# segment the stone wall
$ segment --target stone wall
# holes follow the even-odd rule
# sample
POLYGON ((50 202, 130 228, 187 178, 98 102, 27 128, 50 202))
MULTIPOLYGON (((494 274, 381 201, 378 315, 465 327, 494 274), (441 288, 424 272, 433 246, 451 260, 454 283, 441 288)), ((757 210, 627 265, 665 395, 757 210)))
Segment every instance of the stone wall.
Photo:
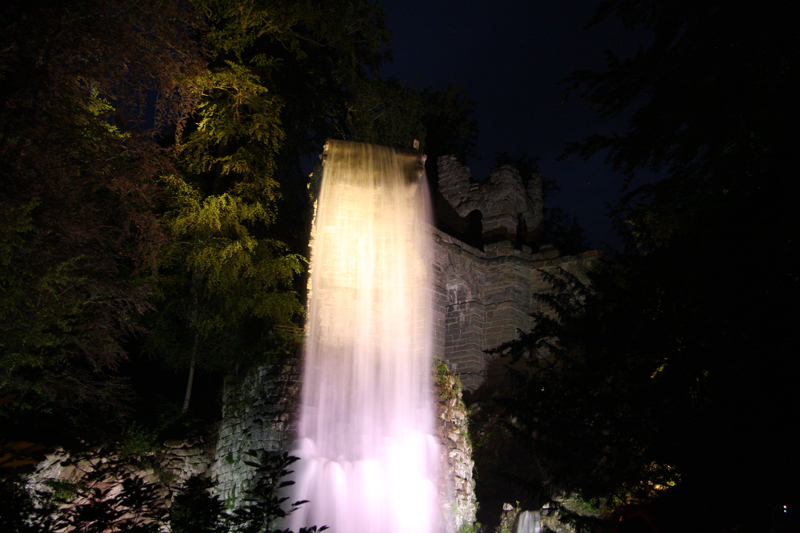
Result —
POLYGON ((484 304, 485 270, 479 267, 484 253, 438 230, 434 230, 434 281, 433 292, 434 342, 434 357, 445 361, 453 372, 460 374, 462 382, 468 388, 480 378, 470 372, 482 367, 485 356, 483 352, 483 334, 486 310, 484 304))
POLYGON ((519 234, 523 241, 528 241, 540 232, 543 220, 542 201, 542 178, 538 173, 531 177, 526 185, 515 168, 507 164, 492 171, 488 180, 481 182, 471 181, 471 173, 468 167, 462 164, 453 156, 443 156, 438 159, 439 191, 461 217, 466 217, 474 211, 480 211, 482 215, 484 240, 488 242, 507 240, 514 242, 519 234))
POLYGON ((581 276, 589 264, 600 257, 600 252, 592 251, 573 256, 562 256, 550 245, 538 246, 535 252, 516 234, 523 227, 535 230, 541 226, 542 214, 540 177, 534 177, 526 187, 515 169, 507 165, 493 171, 488 182, 482 184, 471 182, 469 169, 450 156, 439 158, 439 189, 445 198, 460 215, 465 217, 476 210, 482 213, 483 250, 473 247, 450 235, 434 228, 434 348, 436 357, 446 362, 451 370, 459 376, 466 390, 473 391, 484 382, 491 357, 485 351, 517 338, 519 330, 527 330, 532 326, 530 315, 539 305, 532 295, 550 290, 541 272, 553 272, 559 267, 581 276))
POLYGON ((460 378, 466 390, 475 390, 485 379, 490 357, 485 351, 516 338, 519 330, 527 330, 532 326, 530 315, 539 305, 532 295, 550 290, 549 284, 544 281, 541 271, 554 272, 559 267, 580 276, 591 263, 600 257, 600 252, 592 251, 577 255, 561 257, 555 249, 546 248, 535 253, 527 246, 516 250, 508 240, 486 245, 484 252, 437 230, 434 230, 434 355, 445 362, 460 378))
POLYGON ((266 365, 253 369, 241 383, 227 381, 224 392, 223 417, 220 424, 219 435, 210 474, 217 484, 217 490, 224 501, 230 504, 241 501, 241 497, 255 482, 255 469, 244 463, 254 459, 246 454, 251 451, 284 451, 295 439, 294 421, 297 413, 300 387, 300 370, 299 357, 281 362, 266 365))

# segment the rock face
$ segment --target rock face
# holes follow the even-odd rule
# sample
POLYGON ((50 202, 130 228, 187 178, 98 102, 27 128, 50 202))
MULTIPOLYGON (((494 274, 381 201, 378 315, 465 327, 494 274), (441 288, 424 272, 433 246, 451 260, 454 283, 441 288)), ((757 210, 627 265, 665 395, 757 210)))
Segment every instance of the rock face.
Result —
MULTIPOLYGON (((28 477, 27 487, 34 493, 55 493, 62 502, 58 506, 58 516, 62 518, 73 513, 75 509, 92 501, 114 501, 123 490, 123 480, 140 480, 148 493, 153 495, 152 500, 143 500, 145 507, 138 510, 146 516, 152 517, 157 516, 166 517, 177 488, 181 486, 192 476, 206 473, 210 467, 215 446, 214 440, 198 437, 183 441, 168 441, 156 451, 123 456, 113 449, 98 448, 75 456, 63 449, 57 449, 45 457, 28 477)), ((156 521, 161 531, 165 529, 164 523, 156 521)), ((123 523, 129 515, 123 514, 119 518, 123 523)), ((146 518, 143 523, 152 522, 154 518, 146 518)))
POLYGON ((460 381, 453 375, 441 361, 437 361, 434 369, 435 391, 437 398, 437 426, 440 436, 443 473, 440 495, 443 515, 446 519, 447 533, 457 533, 464 525, 471 525, 475 522, 477 509, 474 489, 475 483, 473 476, 472 446, 468 426, 468 413, 463 401, 460 381))

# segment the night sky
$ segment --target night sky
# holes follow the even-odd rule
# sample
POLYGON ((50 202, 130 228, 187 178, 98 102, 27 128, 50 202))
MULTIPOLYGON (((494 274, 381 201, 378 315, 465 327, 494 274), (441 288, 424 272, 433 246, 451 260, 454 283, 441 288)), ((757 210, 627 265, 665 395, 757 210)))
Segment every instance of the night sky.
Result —
POLYGON ((604 154, 598 154, 586 163, 574 155, 563 161, 555 161, 568 141, 577 141, 594 132, 624 131, 624 120, 602 121, 592 113, 589 106, 575 95, 565 104, 558 81, 579 68, 603 69, 604 63, 603 50, 610 48, 620 53, 633 52, 648 34, 626 31, 617 20, 611 19, 588 30, 584 28, 594 12, 597 0, 548 1, 513 0, 382 0, 388 27, 394 34, 392 45, 394 62, 385 67, 383 74, 416 86, 432 84, 440 89, 451 83, 463 87, 476 102, 475 116, 479 126, 478 161, 468 161, 474 178, 481 179, 488 175, 493 166, 495 151, 505 151, 514 156, 521 151, 540 158, 540 169, 547 178, 556 179, 562 191, 548 203, 578 217, 594 248, 607 243, 619 248, 619 242, 605 213, 604 203, 619 199, 623 177, 603 164, 604 154))

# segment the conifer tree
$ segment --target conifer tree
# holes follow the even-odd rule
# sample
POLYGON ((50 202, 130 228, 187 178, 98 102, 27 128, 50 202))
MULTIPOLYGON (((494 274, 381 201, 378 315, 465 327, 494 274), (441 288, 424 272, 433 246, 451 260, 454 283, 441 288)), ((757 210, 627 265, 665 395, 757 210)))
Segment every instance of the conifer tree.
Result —
MULTIPOLYGON (((382 83, 373 79, 387 54, 388 32, 384 29, 382 10, 363 1, 329 1, 314 5, 291 2, 264 3, 252 0, 225 0, 198 3, 206 16, 204 36, 209 53, 209 70, 202 86, 203 96, 194 121, 176 140, 175 152, 180 170, 162 180, 175 201, 162 218, 172 240, 162 260, 159 280, 162 302, 150 339, 150 348, 191 369, 183 408, 188 409, 195 365, 224 367, 231 371, 255 358, 274 325, 291 325, 303 311, 293 283, 303 264, 302 256, 291 252, 281 237, 291 232, 276 224, 282 187, 296 191, 301 160, 319 151, 328 135, 353 136, 347 106, 367 93, 364 88, 382 83)), ((281 223, 305 226, 305 220, 283 219, 281 223)))

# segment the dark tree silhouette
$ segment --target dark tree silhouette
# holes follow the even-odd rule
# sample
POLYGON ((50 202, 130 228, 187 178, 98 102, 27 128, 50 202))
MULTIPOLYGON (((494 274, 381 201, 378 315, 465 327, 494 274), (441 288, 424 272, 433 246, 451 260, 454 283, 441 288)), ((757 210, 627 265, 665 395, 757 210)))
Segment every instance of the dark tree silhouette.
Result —
POLYGON ((519 353, 528 350, 532 367, 512 396, 521 429, 563 488, 581 490, 588 496, 611 492, 627 495, 672 479, 678 484, 663 493, 639 493, 665 521, 667 530, 698 531, 769 530, 774 506, 799 500, 794 480, 800 471, 797 436, 786 428, 786 420, 798 417, 797 381, 800 376, 794 307, 800 293, 800 278, 796 275, 800 249, 797 238, 798 164, 792 149, 800 139, 792 123, 799 103, 794 90, 800 70, 799 35, 783 21, 786 13, 777 2, 704 2, 603 0, 592 25, 616 14, 626 26, 652 30, 653 43, 627 59, 608 53, 608 69, 602 72, 579 71, 564 81, 569 91, 579 91, 602 116, 612 117, 631 110, 627 129, 620 134, 596 135, 569 146, 566 153, 587 157, 607 149, 607 162, 633 179, 638 169, 661 171, 665 177, 656 183, 631 189, 612 213, 629 246, 627 252, 591 272, 589 286, 562 273, 554 278, 556 293, 543 297, 552 312, 539 315, 534 330, 501 350, 519 353), (674 519, 678 515, 693 517, 685 523, 674 519))

